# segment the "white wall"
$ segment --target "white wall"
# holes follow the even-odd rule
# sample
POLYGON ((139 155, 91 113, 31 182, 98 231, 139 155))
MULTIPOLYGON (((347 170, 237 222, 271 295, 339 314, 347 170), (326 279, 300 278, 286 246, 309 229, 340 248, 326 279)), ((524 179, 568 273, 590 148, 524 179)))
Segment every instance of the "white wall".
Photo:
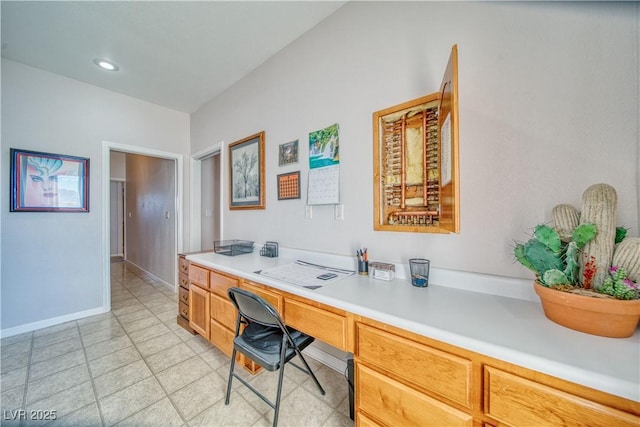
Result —
MULTIPOLYGON (((618 224, 630 228, 630 235, 638 235, 638 192, 637 187, 639 132, 638 4, 564 3, 350 2, 191 117, 192 153, 223 140, 227 144, 262 130, 266 131, 267 210, 228 211, 228 193, 224 197, 225 238, 280 241, 280 245, 350 255, 357 246, 368 246, 371 258, 403 262, 414 256, 427 256, 435 267, 527 278, 529 273, 511 260, 513 239, 522 240, 536 223, 550 221, 550 209, 558 203, 571 203, 579 207, 582 191, 592 183, 608 182, 619 190, 618 224), (460 153, 461 181, 461 234, 437 235, 373 231, 372 112, 437 91, 452 45, 457 43, 459 51, 460 153), (276 174, 302 169, 302 190, 306 189, 308 165, 308 133, 336 122, 340 124, 341 194, 346 220, 334 221, 332 206, 314 207, 312 220, 304 219, 304 200, 277 201, 276 174), (278 144, 300 138, 300 164, 286 167, 277 167, 278 144)), ((226 181, 228 164, 223 164, 223 176, 226 181)))
MULTIPOLYGON (((186 155, 189 144, 189 116, 184 114, 3 59, 2 64, 2 169, 7 173, 0 174, 2 247, 1 326, 4 335, 34 328, 92 311, 104 309, 103 292, 103 264, 108 255, 101 233, 103 221, 102 183, 110 178, 102 176, 102 140, 186 155), (90 213, 10 213, 6 203, 9 199, 9 147, 86 157, 90 158, 90 213)), ((189 197, 185 194, 185 206, 189 197)))

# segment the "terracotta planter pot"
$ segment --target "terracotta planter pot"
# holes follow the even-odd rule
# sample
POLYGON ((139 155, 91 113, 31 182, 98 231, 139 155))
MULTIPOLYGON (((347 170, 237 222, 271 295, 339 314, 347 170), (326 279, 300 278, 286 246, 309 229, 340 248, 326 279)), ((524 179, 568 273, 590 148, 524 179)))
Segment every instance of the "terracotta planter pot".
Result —
POLYGON ((621 300, 592 297, 555 290, 541 285, 535 281, 534 286, 536 292, 540 298, 546 317, 555 322, 568 328, 594 335, 616 338, 625 338, 633 335, 640 319, 640 300, 621 300))

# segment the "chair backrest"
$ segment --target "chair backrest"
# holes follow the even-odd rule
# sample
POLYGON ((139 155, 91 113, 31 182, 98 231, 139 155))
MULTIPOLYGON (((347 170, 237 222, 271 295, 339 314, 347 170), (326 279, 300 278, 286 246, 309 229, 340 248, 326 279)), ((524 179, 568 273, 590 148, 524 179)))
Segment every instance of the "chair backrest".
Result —
POLYGON ((239 312, 241 316, 249 320, 263 325, 284 328, 284 324, 277 310, 269 303, 261 297, 243 289, 235 287, 228 288, 228 295, 231 301, 239 312))

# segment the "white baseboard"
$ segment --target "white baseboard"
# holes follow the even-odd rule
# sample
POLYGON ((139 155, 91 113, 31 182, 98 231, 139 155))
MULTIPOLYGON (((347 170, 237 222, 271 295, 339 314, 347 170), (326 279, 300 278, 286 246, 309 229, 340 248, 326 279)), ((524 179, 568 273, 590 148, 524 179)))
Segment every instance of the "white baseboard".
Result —
POLYGON ((107 307, 101 307, 92 309, 52 318, 30 323, 10 328, 0 330, 0 337, 4 338, 25 333, 44 328, 87 317, 105 313, 111 310, 107 307))

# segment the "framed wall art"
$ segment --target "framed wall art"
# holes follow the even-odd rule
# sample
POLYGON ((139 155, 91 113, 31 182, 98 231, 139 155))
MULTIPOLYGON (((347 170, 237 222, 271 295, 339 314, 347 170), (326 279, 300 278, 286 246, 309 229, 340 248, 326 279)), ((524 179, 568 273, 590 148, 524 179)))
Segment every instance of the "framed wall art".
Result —
POLYGON ((278 192, 278 200, 296 199, 300 199, 300 170, 295 172, 285 173, 277 176, 278 192))
POLYGON ((265 131, 261 132, 230 144, 229 147, 229 197, 231 210, 242 209, 265 209, 265 174, 264 157, 265 131))
POLYGON ((16 149, 10 148, 10 212, 89 212, 89 159, 80 157, 16 149))
POLYGON ((279 156, 278 154, 279 162, 279 166, 284 166, 289 164, 293 164, 298 162, 298 140, 293 141, 282 144, 279 145, 279 156))

